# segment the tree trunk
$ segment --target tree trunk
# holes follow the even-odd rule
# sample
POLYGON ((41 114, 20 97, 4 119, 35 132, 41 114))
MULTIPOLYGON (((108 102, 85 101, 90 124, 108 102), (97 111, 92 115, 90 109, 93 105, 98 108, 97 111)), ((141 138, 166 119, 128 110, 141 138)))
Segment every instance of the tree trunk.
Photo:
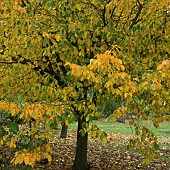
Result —
POLYGON ((125 116, 120 118, 119 119, 118 117, 117 122, 124 123, 125 123, 125 116))
POLYGON ((61 138, 67 138, 68 125, 67 127, 64 123, 62 126, 60 137, 61 138))
POLYGON ((85 123, 86 122, 84 117, 83 119, 82 117, 82 120, 80 115, 78 118, 78 123, 77 136, 77 140, 76 153, 74 165, 73 169, 76 170, 88 170, 89 168, 87 160, 87 147, 88 137, 88 133, 87 133, 83 136, 82 136, 80 131, 82 128, 83 123, 85 123))

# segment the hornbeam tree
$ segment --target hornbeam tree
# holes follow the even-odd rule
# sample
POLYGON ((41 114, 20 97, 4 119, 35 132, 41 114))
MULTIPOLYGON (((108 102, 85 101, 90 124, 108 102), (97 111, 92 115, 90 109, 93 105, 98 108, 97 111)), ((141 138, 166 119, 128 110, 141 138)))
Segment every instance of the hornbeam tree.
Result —
MULTIPOLYGON (((1 82, 4 90, 0 90, 3 98, 13 99, 19 94, 25 101, 48 103, 60 106, 53 109, 58 115, 53 114, 51 109, 45 117, 53 119, 59 118, 64 125, 68 125, 73 115, 77 117, 78 121, 76 157, 75 158, 74 169, 88 169, 87 156, 87 146, 88 132, 90 131, 89 124, 95 116, 99 118, 100 114, 97 110, 96 105, 100 103, 100 95, 106 98, 110 95, 114 95, 118 99, 126 102, 126 107, 122 108, 118 108, 112 116, 114 121, 118 117, 133 110, 137 114, 146 117, 145 112, 154 112, 156 126, 165 113, 168 109, 168 77, 166 76, 168 71, 169 47, 169 4, 168 0, 159 1, 133 0, 123 1, 116 0, 100 1, 80 0, 61 0, 57 1, 53 0, 2 0, 0 3, 0 53, 1 73, 5 80, 8 79, 8 83, 1 82), (21 76, 26 86, 19 83, 21 76), (167 61, 167 64, 158 65, 159 63, 167 61), (4 69, 10 68, 11 73, 4 69), (11 88, 15 84, 16 89, 11 88), (163 78, 158 79, 159 75, 163 78), (97 59, 93 57, 97 55, 97 59)), ((97 136, 106 142, 106 134, 102 132, 94 125, 91 126, 92 136, 97 136)), ((145 128, 143 137, 147 133, 151 134, 152 139, 156 141, 155 136, 145 128)), ((135 127, 137 135, 139 132, 138 126, 133 120, 132 123, 135 127)), ((145 141, 140 138, 135 142, 143 148, 140 143, 145 141)), ((25 116, 32 114, 26 112, 25 116)), ((17 158, 15 163, 20 163, 17 158)), ((28 158, 25 163, 29 163, 28 158)))

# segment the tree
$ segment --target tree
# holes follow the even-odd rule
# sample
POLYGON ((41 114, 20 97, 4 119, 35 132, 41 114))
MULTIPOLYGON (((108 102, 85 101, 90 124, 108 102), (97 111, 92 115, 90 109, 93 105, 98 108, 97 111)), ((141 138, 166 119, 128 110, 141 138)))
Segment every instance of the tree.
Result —
MULTIPOLYGON (((65 118, 66 123, 73 113, 78 118, 77 145, 77 150, 75 164, 75 168, 87 169, 88 165, 87 160, 87 151, 86 147, 87 143, 89 128, 89 121, 92 121, 94 117, 98 117, 100 114, 96 109, 96 105, 101 102, 97 95, 103 95, 107 97, 113 93, 113 91, 108 92, 102 91, 113 88, 118 90, 113 95, 118 96, 119 100, 127 101, 127 112, 135 107, 135 113, 145 116, 145 114, 141 114, 138 110, 144 111, 152 101, 143 100, 143 93, 148 93, 149 90, 145 89, 146 83, 142 84, 145 76, 150 71, 154 72, 149 76, 158 75, 158 70, 156 70, 158 63, 169 58, 169 26, 169 17, 167 11, 169 7, 168 0, 160 1, 131 0, 127 2, 114 0, 102 1, 93 1, 85 0, 69 1, 63 0, 57 1, 51 0, 47 2, 46 0, 28 1, 4 1, 0 2, 1 10, 0 43, 0 58, 2 64, 15 65, 22 65, 21 70, 26 68, 38 77, 38 84, 35 88, 34 92, 30 93, 28 85, 25 87, 22 95, 33 102, 45 101, 45 103, 52 103, 57 106, 57 115, 62 118, 64 111, 63 107, 67 107, 70 112, 65 118), (109 62, 103 66, 101 64, 99 70, 106 72, 106 76, 101 83, 92 81, 88 69, 84 71, 82 78, 77 75, 78 70, 75 70, 74 74, 70 73, 76 68, 83 69, 90 64, 90 68, 94 58, 98 53, 103 53, 106 60, 112 56, 116 58, 108 69, 109 62), (121 62, 117 57, 121 59, 126 70, 121 70, 123 67, 115 73, 121 77, 119 81, 109 73, 109 69, 117 70, 112 66, 115 61, 119 68, 121 62), (82 159, 78 160, 81 151, 84 153, 82 159), (108 50, 113 52, 113 54, 105 55, 108 50), (128 80, 127 89, 122 88, 128 80), (72 77, 80 77, 80 81, 72 77), (115 45, 118 45, 116 51, 111 48, 115 49, 115 45), (29 96, 24 92, 28 90, 29 96), (47 88, 46 92, 41 89, 47 88), (131 100, 127 96, 130 95, 131 100)), ((96 132, 97 127, 93 125, 92 129, 95 133, 91 136, 98 136, 105 141, 106 134, 100 131, 96 132)), ((118 108, 116 112, 118 116, 125 113, 126 107, 124 108, 118 108)), ((92 69, 92 73, 99 78, 104 74, 92 69)), ((164 93, 166 103, 168 103, 167 97, 167 93, 164 93)), ((160 115, 155 113, 158 117, 162 117, 163 109, 160 115)), ((164 87, 168 86, 166 81, 164 87)), ((117 118, 113 114, 113 119, 117 118)), ((12 72, 17 73, 13 69, 12 72)), ((3 90, 2 95, 5 96, 3 90)), ((51 116, 52 113, 47 113, 51 116)), ((137 125, 132 121, 135 126, 137 125)))

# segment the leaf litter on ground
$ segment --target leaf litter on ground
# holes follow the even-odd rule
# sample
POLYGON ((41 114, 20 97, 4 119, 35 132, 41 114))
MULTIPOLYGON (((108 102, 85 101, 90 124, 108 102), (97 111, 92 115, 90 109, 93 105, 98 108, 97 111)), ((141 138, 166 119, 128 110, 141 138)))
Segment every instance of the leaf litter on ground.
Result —
MULTIPOLYGON (((138 154, 134 152, 131 152, 126 149, 129 139, 133 137, 128 135, 117 134, 109 133, 108 136, 108 143, 104 143, 98 139, 89 138, 88 147, 88 159, 90 166, 90 170, 146 170, 170 170, 170 139, 166 138, 159 138, 161 148, 158 154, 163 158, 156 159, 152 161, 149 165, 144 165, 140 162, 142 162, 142 157, 138 154)), ((69 132, 68 138, 64 139, 58 138, 52 143, 53 147, 53 162, 49 165, 45 165, 41 166, 37 165, 40 169, 57 170, 71 170, 73 165, 75 155, 76 147, 76 132, 69 132)))
MULTIPOLYGON (((88 159, 90 166, 90 170, 161 170, 159 169, 166 170, 170 169, 170 138, 159 138, 160 145, 160 149, 161 148, 159 152, 160 158, 154 160, 148 165, 143 165, 141 156, 135 152, 131 152, 126 149, 129 139, 134 136, 127 135, 108 133, 108 143, 104 143, 98 139, 89 138, 88 147, 88 159)), ((45 164, 37 163, 34 170, 71 170, 74 162, 75 153, 76 149, 76 133, 72 131, 68 133, 68 137, 64 139, 60 138, 59 135, 56 136, 54 141, 51 143, 53 148, 52 161, 49 165, 49 163, 45 164)), ((18 166, 11 168, 14 169, 24 170, 27 168, 18 168, 18 166)), ((6 170, 5 166, 2 170, 6 170)))

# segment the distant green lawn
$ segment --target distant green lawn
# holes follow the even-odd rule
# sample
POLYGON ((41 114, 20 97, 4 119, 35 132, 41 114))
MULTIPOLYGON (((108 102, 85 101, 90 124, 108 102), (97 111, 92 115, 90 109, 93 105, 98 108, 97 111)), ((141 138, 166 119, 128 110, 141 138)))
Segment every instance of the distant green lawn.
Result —
MULTIPOLYGON (((98 120, 93 122, 102 130, 108 133, 122 134, 129 135, 134 135, 134 128, 129 125, 128 122, 126 123, 111 122, 110 120, 108 121, 102 120, 98 120)), ((146 126, 158 137, 170 138, 170 123, 168 122, 161 123, 159 128, 155 128, 152 123, 151 121, 143 121, 139 120, 137 121, 142 127, 142 125, 146 126)), ((76 123, 72 123, 74 124, 70 124, 69 127, 70 130, 76 131, 77 125, 76 123)))

